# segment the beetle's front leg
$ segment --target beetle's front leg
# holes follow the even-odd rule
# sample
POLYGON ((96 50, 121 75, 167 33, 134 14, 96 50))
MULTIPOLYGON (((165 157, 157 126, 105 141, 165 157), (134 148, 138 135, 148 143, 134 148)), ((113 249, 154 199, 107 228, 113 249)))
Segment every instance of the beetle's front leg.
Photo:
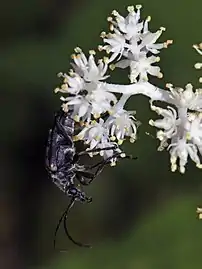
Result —
POLYGON ((109 147, 101 148, 88 150, 82 151, 78 153, 77 152, 74 156, 73 162, 75 163, 78 162, 78 161, 80 157, 80 156, 84 155, 88 155, 90 153, 98 153, 102 151, 109 150, 113 150, 117 148, 117 146, 111 146, 109 147))

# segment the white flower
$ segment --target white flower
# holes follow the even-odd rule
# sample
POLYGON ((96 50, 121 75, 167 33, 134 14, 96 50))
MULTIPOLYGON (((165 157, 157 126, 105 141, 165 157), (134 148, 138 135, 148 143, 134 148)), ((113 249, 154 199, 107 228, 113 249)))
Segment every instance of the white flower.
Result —
POLYGON ((95 62, 94 56, 92 56, 96 53, 93 50, 89 51, 89 58, 87 59, 85 55, 80 48, 76 48, 75 51, 79 53, 77 54, 73 54, 72 57, 73 61, 74 59, 74 63, 72 63, 72 65, 76 73, 80 75, 85 81, 86 82, 97 82, 103 80, 104 80, 109 77, 109 75, 105 75, 107 71, 108 67, 108 60, 104 58, 105 59, 100 59, 98 62, 98 66, 95 62))
POLYGON ((99 86, 101 82, 100 81, 104 80, 109 77, 109 75, 105 75, 107 71, 108 67, 108 60, 106 57, 103 59, 99 59, 98 62, 98 66, 95 62, 94 56, 92 55, 96 53, 93 51, 89 51, 90 55, 88 59, 87 59, 85 55, 80 48, 76 47, 75 50, 78 54, 73 54, 72 57, 73 61, 74 59, 74 63, 71 63, 75 71, 71 70, 70 69, 69 75, 61 73, 58 74, 59 77, 63 77, 64 79, 63 83, 61 87, 62 88, 56 88, 55 90, 56 94, 58 92, 73 94, 75 94, 76 95, 80 93, 84 90, 88 92, 92 92, 94 90, 99 86))
POLYGON ((185 86, 185 90, 182 88, 173 88, 173 85, 171 84, 167 84, 167 88, 169 88, 171 92, 170 95, 170 102, 179 108, 185 108, 193 110, 201 111, 202 109, 202 89, 196 89, 196 91, 194 93, 192 83, 191 85, 190 83, 185 86))
POLYGON ((84 96, 78 95, 71 97, 64 98, 64 97, 59 98, 66 103, 62 105, 63 109, 63 110, 67 112, 69 109, 69 107, 72 111, 72 115, 71 115, 74 120, 79 122, 80 120, 89 122, 91 120, 91 116, 92 108, 90 104, 87 99, 84 96))
POLYGON ((75 136, 75 140, 83 140, 85 144, 89 145, 89 147, 86 151, 94 149, 95 151, 93 152, 89 152, 90 157, 91 156, 96 155, 98 152, 106 161, 108 160, 111 164, 112 166, 116 164, 116 162, 119 157, 123 157, 123 153, 119 148, 117 144, 117 143, 110 141, 109 136, 109 130, 106 126, 104 120, 100 118, 99 122, 93 121, 92 120, 90 124, 87 124, 79 134, 75 136), (104 149, 100 151, 96 152, 96 148, 97 149, 104 149))
POLYGON ((116 105, 114 110, 114 108, 112 108, 110 117, 107 120, 105 124, 109 129, 110 134, 111 138, 112 141, 116 139, 118 140, 118 145, 122 144, 125 138, 126 137, 130 137, 131 144, 132 143, 136 140, 137 126, 139 124, 133 115, 134 114, 136 114, 134 112, 130 112, 123 109, 116 109, 116 105))
POLYGON ((175 109, 169 106, 165 109, 151 105, 151 109, 156 112, 157 112, 157 114, 162 116, 164 118, 155 120, 156 121, 150 120, 149 123, 150 125, 160 129, 162 129, 165 131, 159 131, 157 134, 157 138, 161 141, 165 140, 164 139, 164 138, 169 139, 176 135, 177 133, 177 127, 180 125, 181 121, 180 119, 177 119, 177 113, 175 109))
POLYGON ((119 28, 121 32, 125 34, 125 38, 128 40, 135 36, 136 37, 143 27, 143 23, 138 23, 138 22, 140 18, 140 10, 142 6, 140 5, 136 5, 137 12, 135 12, 135 10, 134 6, 130 6, 127 8, 128 12, 128 14, 126 18, 125 18, 118 13, 118 12, 114 10, 112 13, 112 14, 115 18, 116 21, 113 21, 112 18, 108 18, 109 21, 115 26, 119 28))
POLYGON ((171 155, 170 159, 171 165, 171 170, 172 172, 176 171, 177 168, 177 164, 176 164, 178 157, 179 159, 179 164, 180 172, 183 173, 185 172, 185 166, 187 162, 188 156, 195 162, 197 167, 201 168, 200 160, 197 153, 197 148, 194 144, 190 143, 187 143, 185 139, 180 139, 175 143, 173 143, 169 145, 168 150, 170 150, 170 155, 171 155))
MULTIPOLYGON (((117 11, 113 11, 112 14, 115 18, 115 20, 111 17, 108 18, 108 20, 111 24, 109 29, 114 32, 107 34, 104 32, 102 32, 101 36, 103 40, 107 45, 103 46, 99 46, 99 50, 106 50, 108 54, 111 52, 110 62, 112 61, 119 55, 118 61, 122 55, 130 60, 136 60, 140 58, 142 53, 146 54, 149 52, 156 54, 159 53, 159 49, 165 48, 172 43, 172 40, 169 40, 163 43, 155 44, 155 43, 165 29, 162 27, 157 31, 153 33, 148 30, 148 22, 152 18, 148 17, 143 24, 143 22, 139 22, 140 18, 140 13, 141 5, 136 5, 137 13, 132 5, 128 7, 128 14, 125 18, 118 13, 117 11)), ((130 66, 129 62, 126 66, 130 66)))
POLYGON ((155 43, 165 29, 164 27, 161 27, 159 30, 154 33, 150 32, 151 31, 145 30, 148 28, 145 28, 143 34, 140 36, 141 40, 140 46, 139 44, 140 49, 146 49, 147 53, 149 51, 154 54, 158 54, 160 49, 165 48, 170 44, 172 44, 172 40, 167 40, 166 42, 162 43, 155 44, 155 43))
POLYGON ((133 83, 137 81, 137 77, 139 76, 139 81, 148 81, 148 77, 147 74, 149 74, 153 76, 158 76, 156 77, 162 78, 162 73, 160 72, 160 68, 157 66, 152 66, 152 64, 157 62, 161 59, 158 57, 153 56, 147 57, 145 53, 141 53, 139 56, 139 58, 137 60, 133 59, 122 60, 115 64, 116 67, 123 68, 130 66, 130 73, 129 77, 132 84, 133 83))
POLYGON ((98 47, 100 51, 105 50, 106 50, 107 53, 109 53, 111 52, 112 54, 109 60, 109 62, 111 62, 119 55, 120 55, 119 58, 121 57, 124 51, 125 44, 125 37, 116 29, 114 29, 114 33, 110 33, 107 35, 104 34, 106 33, 102 33, 101 36, 104 37, 103 41, 109 45, 107 45, 98 47))
POLYGON ((117 100, 115 96, 115 95, 105 90, 101 87, 100 88, 98 84, 98 89, 96 89, 84 96, 80 95, 64 98, 66 97, 63 97, 59 98, 64 102, 66 102, 65 106, 62 107, 65 107, 67 111, 69 106, 73 112, 72 113, 72 117, 77 121, 81 121, 79 120, 90 122, 92 114, 95 118, 99 118, 101 114, 107 111, 111 108, 111 102, 116 104, 117 100))
POLYGON ((64 83, 61 88, 57 88, 55 92, 59 92, 70 94, 74 96, 61 97, 62 102, 67 102, 62 105, 64 111, 68 111, 68 106, 72 111, 72 117, 79 121, 81 120, 89 122, 92 114, 96 119, 103 113, 111 108, 111 103, 116 103, 117 101, 116 96, 105 89, 105 83, 100 82, 109 76, 105 76, 108 66, 107 61, 105 58, 98 61, 98 65, 96 65, 95 60, 93 55, 95 51, 90 51, 90 55, 88 59, 86 57, 79 47, 74 50, 79 54, 75 54, 71 57, 75 60, 73 66, 75 71, 71 70, 69 76, 65 74, 59 73, 64 79, 64 83))
POLYGON ((91 122, 91 123, 85 126, 83 129, 76 137, 79 140, 84 140, 84 142, 90 146, 89 149, 93 149, 97 147, 99 143, 104 143, 104 141, 109 141, 108 135, 108 131, 105 127, 104 124, 104 120, 100 118, 99 121, 100 122, 92 121, 91 122))
POLYGON ((58 74, 59 77, 63 77, 64 78, 63 83, 59 89, 59 87, 55 89, 55 93, 60 92, 62 93, 77 94, 85 88, 85 83, 83 79, 77 74, 75 73, 71 70, 69 74, 69 75, 61 73, 58 74))
POLYGON ((115 104, 117 101, 117 99, 115 95, 114 94, 107 91, 105 89, 103 84, 98 84, 96 89, 94 90, 86 96, 86 97, 91 105, 92 107, 92 113, 96 118, 96 115, 98 115, 97 117, 99 117, 99 115, 107 111, 111 108, 111 103, 115 104))

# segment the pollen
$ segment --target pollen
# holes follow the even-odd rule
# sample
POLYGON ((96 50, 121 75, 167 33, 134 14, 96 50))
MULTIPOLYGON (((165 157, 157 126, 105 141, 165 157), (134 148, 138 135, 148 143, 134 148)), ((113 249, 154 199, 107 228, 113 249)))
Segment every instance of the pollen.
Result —
POLYGON ((180 168, 180 173, 183 174, 185 173, 185 168, 186 167, 182 166, 180 168))
POLYGON ((98 48, 99 51, 103 51, 104 47, 101 45, 99 45, 98 48))
POLYGON ((99 135, 95 137, 95 140, 99 141, 100 140, 100 136, 99 135))
POLYGON ((154 122, 151 118, 149 121, 149 125, 154 126, 154 122))
POLYGON ((109 67, 112 71, 116 68, 115 64, 111 64, 109 67))
POLYGON ((68 83, 68 80, 66 76, 63 81, 65 85, 66 84, 68 83))
POLYGON ((202 67, 202 63, 197 63, 193 66, 197 69, 201 69, 202 67))
POLYGON ((109 60, 109 58, 105 56, 104 58, 103 56, 103 60, 105 64, 108 64, 109 60))
POLYGON ((197 208, 196 213, 198 214, 198 218, 201 219, 202 219, 202 208, 198 207, 197 208))
POLYGON ((134 143, 135 141, 135 139, 134 138, 130 138, 129 142, 130 140, 130 143, 134 143))
POLYGON ((113 19, 110 15, 108 18, 107 16, 107 21, 109 22, 113 21, 113 19))
POLYGON ((76 54, 72 54, 71 57, 72 59, 76 59, 76 54))
POLYGON ((169 83, 166 83, 165 87, 166 85, 166 88, 171 89, 169 88, 173 88, 173 84, 169 83))
POLYGON ((112 16, 113 14, 116 18, 119 14, 116 10, 113 10, 112 12, 112 16))
POLYGON ((62 84, 61 87, 62 90, 67 90, 68 89, 68 85, 66 84, 62 84))
POLYGON ((64 112, 68 112, 68 104, 67 103, 63 103, 61 106, 61 107, 64 112))
POLYGON ((123 140, 119 139, 118 141, 118 145, 122 145, 123 144, 123 140))
POLYGON ((73 119, 77 122, 81 121, 80 120, 80 117, 77 115, 75 115, 73 119))
POLYGON ((136 4, 136 9, 141 9, 142 7, 141 3, 140 5, 139 3, 137 6, 136 4))
POLYGON ((73 136, 73 141, 78 141, 79 140, 77 135, 73 136))
POLYGON ((95 50, 89 50, 89 54, 91 55, 95 55, 96 54, 95 50))
POLYGON ((114 25, 112 24, 111 23, 109 27, 110 31, 113 31, 114 29, 114 25))
POLYGON ((177 165, 176 164, 172 164, 171 167, 171 171, 174 172, 177 170, 177 165))
POLYGON ((163 73, 159 72, 158 76, 156 77, 160 78, 163 78, 163 73))
POLYGON ((164 48, 166 48, 170 45, 173 44, 173 40, 167 40, 164 44, 164 48))
POLYGON ((136 139, 136 135, 137 134, 133 133, 131 134, 131 138, 136 139))
POLYGON ((77 47, 73 50, 77 53, 81 53, 82 51, 80 47, 77 47))
POLYGON ((111 51, 110 47, 108 45, 105 49, 107 54, 109 54, 111 51))
POLYGON ((92 115, 95 117, 93 118, 97 119, 101 116, 100 115, 99 113, 96 113, 92 115))
POLYGON ((73 69, 70 69, 69 72, 69 74, 72 78, 75 74, 74 72, 73 69))
MULTIPOLYGON (((128 5, 127 10, 129 13, 133 13, 135 9, 134 6, 129 6, 128 5)), ((136 5, 137 10, 139 8, 137 7, 142 8, 138 6, 142 6, 140 5, 136 5)))
POLYGON ((59 89, 58 87, 54 89, 54 92, 57 93, 60 91, 60 87, 59 89))
POLYGON ((151 20, 151 16, 148 16, 146 19, 147 22, 150 22, 151 20))
POLYGON ((62 71, 61 73, 60 71, 57 75, 58 77, 62 77, 63 75, 62 71))
POLYGON ((161 130, 157 132, 157 137, 160 141, 164 141, 163 140, 165 137, 165 135, 163 131, 161 130))
POLYGON ((186 135, 186 140, 191 140, 191 136, 190 132, 187 132, 186 135))
POLYGON ((196 167, 200 169, 202 169, 202 164, 201 163, 197 163, 199 164, 196 164, 196 167))
POLYGON ((161 32, 162 31, 166 31, 166 28, 164 27, 160 27, 161 32))

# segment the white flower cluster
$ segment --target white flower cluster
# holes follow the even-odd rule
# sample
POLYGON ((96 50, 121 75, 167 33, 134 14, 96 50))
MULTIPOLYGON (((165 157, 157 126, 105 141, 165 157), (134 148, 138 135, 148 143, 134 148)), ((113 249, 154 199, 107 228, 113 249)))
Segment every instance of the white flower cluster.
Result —
POLYGON ((114 17, 108 17, 108 21, 110 22, 110 29, 112 33, 107 34, 104 32, 100 33, 103 40, 107 45, 99 46, 99 50, 106 50, 107 53, 112 53, 109 60, 110 62, 118 58, 118 61, 122 56, 125 58, 110 66, 113 70, 115 67, 124 68, 130 67, 130 71, 129 78, 132 83, 137 82, 138 77, 140 81, 148 81, 148 74, 161 78, 163 76, 158 66, 151 65, 160 61, 160 58, 150 54, 158 54, 160 49, 165 48, 173 41, 169 40, 163 43, 155 43, 165 29, 166 28, 162 27, 154 33, 150 32, 148 28, 148 24, 151 19, 150 15, 144 22, 140 20, 140 13, 141 5, 136 6, 137 11, 135 13, 135 9, 132 5, 127 8, 128 14, 126 18, 122 17, 115 9, 112 13, 114 17))
MULTIPOLYGON (((172 43, 172 39, 162 43, 155 43, 166 28, 162 27, 154 33, 149 30, 150 15, 142 22, 140 15, 141 5, 137 5, 136 9, 132 6, 127 7, 128 15, 124 17, 114 10, 108 20, 110 24, 110 33, 101 32, 104 45, 98 45, 98 51, 105 51, 109 56, 95 61, 95 50, 90 50, 88 58, 79 47, 75 48, 75 54, 72 55, 72 68, 68 74, 58 73, 63 80, 61 87, 56 88, 54 92, 60 92, 67 95, 60 98, 63 102, 62 107, 64 111, 71 111, 75 121, 79 122, 82 129, 79 134, 75 136, 75 140, 82 140, 88 146, 87 150, 97 149, 101 156, 106 160, 110 160, 113 166, 119 157, 126 157, 120 147, 127 138, 133 143, 136 139, 139 123, 134 116, 136 111, 127 111, 125 108, 126 101, 133 95, 138 94, 142 94, 150 98, 151 110, 156 112, 162 118, 155 120, 150 120, 149 124, 159 129, 157 133, 157 137, 160 141, 159 151, 167 148, 170 154, 171 170, 176 172, 177 166, 177 162, 179 159, 179 169, 181 173, 185 173, 185 166, 189 157, 195 162, 197 167, 202 168, 199 154, 202 155, 202 89, 193 90, 193 86, 190 83, 185 86, 185 89, 173 87, 173 84, 166 84, 167 90, 161 89, 148 82, 150 76, 155 76, 159 78, 163 77, 159 67, 153 64, 159 62, 160 57, 155 55, 163 48, 167 48, 172 43), (129 77, 130 81, 129 85, 110 84, 105 81, 109 76, 107 72, 109 68, 113 70, 117 67, 120 68, 129 68, 129 77), (153 101, 159 101, 168 103, 167 109, 155 106, 153 101), (118 99, 115 93, 122 93, 121 97, 118 99)), ((202 43, 193 46, 199 54, 202 54, 202 43)), ((198 69, 202 68, 202 63, 197 63, 194 67, 198 69)))
MULTIPOLYGON (((136 138, 137 128, 138 123, 133 115, 135 112, 126 111, 124 108, 125 103, 130 96, 131 95, 124 95, 118 100, 114 94, 107 90, 103 81, 109 76, 105 75, 108 68, 108 58, 99 59, 97 65, 94 57, 95 51, 90 50, 88 60, 80 48, 76 47, 75 50, 76 54, 71 55, 74 62, 72 64, 73 68, 68 74, 59 73, 59 77, 63 77, 63 83, 60 88, 56 88, 55 93, 60 92, 68 94, 67 98, 63 96, 60 98, 63 102, 62 107, 64 111, 72 111, 72 117, 84 127, 81 132, 73 138, 75 141, 79 140, 83 140, 85 144, 89 145, 88 150, 99 149, 100 154, 106 159, 110 159, 111 165, 115 165, 116 161, 118 157, 125 157, 125 155, 119 147, 122 144, 126 137, 129 137, 131 142, 134 142, 136 138), (107 150, 100 151, 100 149, 105 149, 107 150)), ((95 153, 88 154, 92 155, 96 154, 96 150, 95 153)))

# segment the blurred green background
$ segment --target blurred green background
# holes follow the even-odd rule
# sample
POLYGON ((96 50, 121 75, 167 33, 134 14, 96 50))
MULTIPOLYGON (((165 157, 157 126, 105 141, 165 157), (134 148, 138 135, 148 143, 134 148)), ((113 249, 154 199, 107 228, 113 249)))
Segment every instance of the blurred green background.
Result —
MULTIPOLYGON (((160 40, 174 39, 174 44, 167 50, 162 51, 160 64, 164 73, 164 79, 151 81, 162 88, 168 81, 178 86, 182 86, 191 81, 197 87, 199 74, 192 66, 201 58, 192 48, 192 44, 202 42, 200 29, 202 4, 200 0, 187 1, 159 0, 135 2, 127 2, 123 0, 100 1, 94 0, 79 1, 57 0, 22 0, 14 2, 7 0, 0 4, 1 38, 0 50, 1 86, 1 113, 2 117, 1 136, 2 157, 1 164, 1 230, 1 269, 19 268, 50 269, 120 268, 133 269, 195 269, 202 268, 201 256, 202 242, 202 222, 196 219, 195 208, 202 203, 202 192, 201 171, 195 168, 193 164, 189 163, 186 174, 170 173, 168 152, 156 152, 158 142, 151 137, 145 135, 145 131, 155 135, 155 130, 148 126, 148 119, 157 117, 149 109, 148 100, 142 96, 132 97, 128 104, 129 108, 137 110, 137 118, 143 123, 140 128, 137 142, 133 145, 124 143, 125 151, 139 157, 137 161, 123 161, 114 168, 106 168, 102 174, 86 191, 93 199, 93 203, 86 205, 77 204, 70 214, 69 228, 74 238, 93 245, 92 249, 81 249, 69 242, 61 229, 57 239, 58 248, 65 248, 68 252, 62 253, 53 250, 53 238, 54 230, 61 213, 68 204, 68 199, 48 179, 44 166, 44 153, 48 130, 52 123, 54 112, 60 107, 59 96, 53 95, 53 89, 60 83, 56 75, 60 71, 68 72, 70 55, 74 47, 79 46, 86 52, 101 43, 100 32, 107 29, 106 18, 114 8, 125 15, 127 5, 143 4, 142 17, 153 16, 149 27, 154 31, 163 26, 167 28, 160 40)), ((111 78, 111 82, 127 83, 127 73, 116 71, 111 78)))

